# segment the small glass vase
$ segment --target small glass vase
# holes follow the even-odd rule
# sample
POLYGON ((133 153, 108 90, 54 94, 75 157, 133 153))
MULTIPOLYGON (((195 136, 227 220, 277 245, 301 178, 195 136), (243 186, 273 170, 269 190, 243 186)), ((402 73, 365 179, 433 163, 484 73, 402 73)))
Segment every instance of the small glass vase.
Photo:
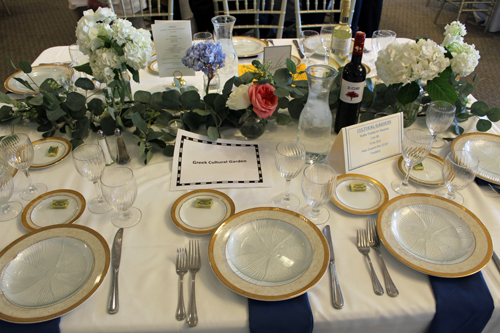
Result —
POLYGON ((267 122, 266 120, 261 118, 257 117, 250 116, 241 122, 239 128, 241 133, 245 138, 249 140, 253 140, 258 138, 264 133, 267 122))
POLYGON ((220 77, 218 73, 216 71, 213 78, 209 80, 209 76, 205 74, 203 74, 203 90, 206 96, 207 94, 214 93, 219 94, 220 92, 220 77))
POLYGON ((394 104, 395 112, 403 112, 403 120, 404 128, 408 128, 416 121, 418 114, 422 108, 421 104, 424 93, 423 87, 420 87, 420 91, 419 95, 412 103, 404 104, 404 105, 397 101, 395 105, 394 104))

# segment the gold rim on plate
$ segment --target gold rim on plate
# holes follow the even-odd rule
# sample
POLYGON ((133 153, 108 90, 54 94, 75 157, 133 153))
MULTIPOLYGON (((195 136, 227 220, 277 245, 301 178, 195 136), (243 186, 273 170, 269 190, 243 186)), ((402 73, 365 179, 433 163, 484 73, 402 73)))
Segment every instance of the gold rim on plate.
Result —
POLYGON ((80 193, 73 190, 65 189, 59 189, 61 190, 56 190, 45 193, 39 196, 30 202, 24 209, 21 216, 21 221, 23 225, 26 229, 30 231, 34 231, 44 227, 36 224, 32 217, 33 210, 37 208, 37 206, 46 200, 53 197, 66 197, 72 199, 76 202, 76 210, 73 215, 66 220, 61 223, 57 223, 60 225, 65 224, 73 224, 83 213, 85 209, 86 205, 86 200, 80 193))
MULTIPOLYGON (((442 178, 442 172, 441 174, 442 166, 445 161, 440 157, 436 155, 432 154, 428 154, 428 157, 422 162, 424 165, 424 172, 425 170, 425 164, 431 161, 437 163, 441 165, 441 169, 439 169, 439 175, 438 179, 432 181, 421 179, 414 176, 418 173, 423 171, 417 170, 412 170, 410 173, 409 179, 414 182, 418 184, 426 186, 436 187, 445 186, 444 181, 442 178)), ((406 176, 406 162, 402 156, 397 160, 397 165, 398 169, 403 176, 406 176)))
POLYGON ((259 207, 240 212, 232 216, 220 225, 210 240, 208 254, 211 267, 218 279, 232 291, 248 298, 267 301, 275 301, 288 299, 296 297, 306 292, 318 283, 326 271, 329 260, 329 252, 327 242, 318 227, 301 215, 297 213, 283 209, 271 207, 259 207), (226 255, 226 246, 233 231, 238 227, 259 220, 275 220, 289 224, 299 230, 309 241, 314 250, 311 263, 305 272, 294 280, 286 284, 275 286, 262 286, 244 280, 235 273, 229 264, 226 255))
MULTIPOLYGON (((32 91, 25 87, 26 90, 19 90, 13 85, 18 82, 13 77, 19 78, 26 74, 21 70, 9 76, 4 83, 5 89, 11 92, 20 94, 29 93, 38 93, 39 91, 35 86, 33 87, 34 91, 32 91)), ((31 74, 41 69, 46 69, 52 67, 58 70, 68 76, 73 76, 73 69, 67 65, 57 64, 43 64, 45 65, 32 66, 32 70, 31 74)), ((34 82, 29 81, 30 85, 34 82)))
POLYGON ((263 52, 264 52, 264 47, 268 46, 267 42, 254 37, 244 36, 233 36, 233 44, 235 44, 235 49, 237 53, 238 58, 241 58, 255 56, 263 52), (256 45, 256 47, 260 48, 256 51, 248 53, 244 53, 238 52, 238 50, 237 45, 238 41, 248 41, 256 45))
POLYGON ((490 261, 493 251, 492 240, 488 231, 481 221, 471 212, 464 207, 450 200, 438 196, 426 194, 409 194, 396 197, 385 204, 381 209, 377 217, 377 230, 383 243, 390 252, 400 261, 410 267, 425 274, 441 277, 452 278, 462 277, 471 275, 479 271, 490 261), (399 244, 391 230, 392 217, 395 210, 401 207, 419 204, 433 206, 447 210, 462 219, 470 227, 475 239, 475 247, 471 255, 461 262, 449 264, 438 264, 429 262, 418 258, 410 254, 399 244))
MULTIPOLYGON (((58 156, 55 157, 48 162, 42 163, 37 163, 35 159, 29 169, 39 169, 49 167, 57 164, 66 158, 70 153, 72 149, 72 145, 71 142, 63 138, 55 137, 51 137, 49 138, 44 138, 33 142, 32 144, 34 149, 36 150, 38 146, 46 146, 44 145, 50 146, 52 143, 59 146, 61 146, 65 149, 62 153, 58 153, 58 156)), ((46 155, 46 151, 48 151, 48 146, 46 150, 42 153, 46 155)))
MULTIPOLYGON (((183 195, 174 202, 171 211, 171 218, 172 220, 178 228, 189 233, 196 234, 209 234, 214 232, 220 225, 222 223, 235 213, 235 205, 231 198, 224 193, 215 190, 203 189, 201 190, 194 190, 183 195), (181 210, 189 204, 198 197, 210 197, 216 200, 215 204, 222 204, 225 210, 222 217, 209 226, 199 227, 194 226, 184 219, 181 210)), ((200 210, 200 214, 205 214, 205 222, 211 209, 195 208, 196 210, 200 210)))
MULTIPOLYGON (((365 175, 359 174, 345 174, 337 177, 337 186, 333 196, 332 201, 340 208, 345 211, 356 214, 365 215, 373 214, 379 211, 382 206, 388 201, 389 197, 388 193, 385 187, 378 181, 372 178, 365 175), (360 182, 360 181, 374 188, 377 192, 379 196, 378 202, 374 205, 370 207, 362 208, 358 208, 351 206, 340 199, 338 195, 337 191, 341 189, 342 184, 349 181, 360 182)), ((362 196, 368 192, 355 192, 358 197, 362 200, 362 196)), ((346 187, 349 187, 348 183, 346 187)))
POLYGON ((51 305, 43 307, 24 307, 16 305, 7 300, 4 294, 0 292, 0 319, 10 322, 17 323, 32 323, 45 321, 59 317, 73 310, 87 300, 99 287, 103 281, 108 271, 110 263, 110 252, 108 244, 102 236, 94 230, 87 227, 76 225, 57 225, 43 228, 29 233, 17 239, 0 252, 0 271, 3 271, 6 266, 21 252, 30 246, 36 243, 53 238, 62 237, 67 237, 76 239, 88 245, 92 252, 94 257, 94 265, 90 276, 86 281, 75 293, 61 301, 51 305))
POLYGON ((152 72, 152 73, 159 74, 159 72, 157 68, 157 67, 156 65, 156 69, 154 65, 157 64, 157 60, 156 59, 152 61, 148 66, 148 70, 152 72))

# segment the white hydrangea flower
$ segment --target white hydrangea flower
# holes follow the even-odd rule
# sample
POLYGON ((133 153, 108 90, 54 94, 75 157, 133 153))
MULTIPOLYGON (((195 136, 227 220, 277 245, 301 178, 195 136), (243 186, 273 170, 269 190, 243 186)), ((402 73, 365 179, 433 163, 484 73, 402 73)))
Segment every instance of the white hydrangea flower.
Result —
POLYGON ((475 49, 475 45, 470 45, 466 43, 460 43, 456 42, 448 46, 453 58, 450 60, 451 66, 453 72, 463 77, 467 76, 473 72, 478 64, 480 57, 479 51, 475 49))
POLYGON ((467 33, 465 25, 458 21, 455 21, 445 26, 444 39, 442 45, 447 47, 449 44, 457 41, 462 42, 464 37, 467 33))

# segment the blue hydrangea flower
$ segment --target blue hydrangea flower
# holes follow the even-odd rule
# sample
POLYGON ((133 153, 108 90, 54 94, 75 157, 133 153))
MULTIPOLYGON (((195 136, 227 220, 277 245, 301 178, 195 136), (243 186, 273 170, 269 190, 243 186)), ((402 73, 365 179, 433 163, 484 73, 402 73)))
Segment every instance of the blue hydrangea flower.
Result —
POLYGON ((182 59, 182 63, 187 67, 191 68, 196 71, 201 71, 209 77, 213 78, 216 70, 224 66, 225 60, 226 55, 222 52, 222 48, 219 42, 215 43, 208 41, 204 43, 198 43, 192 46, 187 50, 185 55, 182 59))

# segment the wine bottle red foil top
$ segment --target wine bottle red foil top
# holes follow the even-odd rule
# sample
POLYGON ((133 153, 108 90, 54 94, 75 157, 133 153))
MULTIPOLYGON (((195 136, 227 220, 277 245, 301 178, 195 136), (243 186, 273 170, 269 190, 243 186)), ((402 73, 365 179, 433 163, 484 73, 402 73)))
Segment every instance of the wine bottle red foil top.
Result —
POLYGON ((363 55, 363 52, 366 35, 364 32, 360 31, 358 31, 357 33, 356 31, 354 43, 353 55, 363 55))

